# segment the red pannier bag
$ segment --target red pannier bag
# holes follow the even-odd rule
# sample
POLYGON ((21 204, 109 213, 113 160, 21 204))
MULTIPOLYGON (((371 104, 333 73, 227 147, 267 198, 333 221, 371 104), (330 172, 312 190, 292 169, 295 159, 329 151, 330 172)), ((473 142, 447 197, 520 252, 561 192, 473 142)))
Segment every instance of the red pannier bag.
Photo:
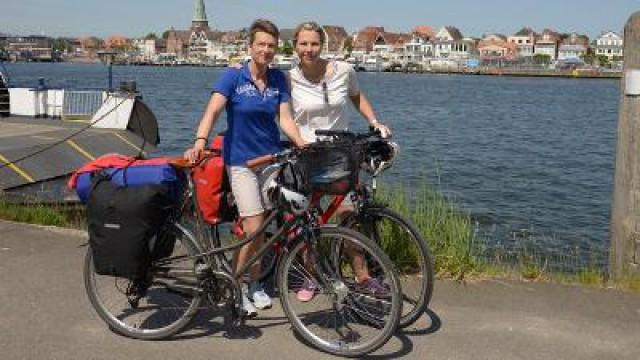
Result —
POLYGON ((214 155, 191 171, 196 191, 196 196, 203 220, 209 224, 214 225, 223 222, 233 221, 237 216, 237 209, 233 203, 230 185, 226 174, 224 162, 221 154, 223 143, 223 135, 220 134, 215 137, 213 142, 210 147, 214 151, 214 155))

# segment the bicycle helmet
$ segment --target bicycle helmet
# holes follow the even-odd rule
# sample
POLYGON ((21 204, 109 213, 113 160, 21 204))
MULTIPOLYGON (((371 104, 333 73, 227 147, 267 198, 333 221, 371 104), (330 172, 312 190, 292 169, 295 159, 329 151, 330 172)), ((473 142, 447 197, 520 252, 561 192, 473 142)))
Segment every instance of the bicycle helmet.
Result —
POLYGON ((278 175, 271 179, 268 184, 267 193, 271 202, 279 208, 283 208, 296 215, 302 214, 309 208, 310 202, 307 195, 305 195, 304 186, 301 175, 293 164, 287 163, 284 167, 280 169, 278 175))
POLYGON ((399 146, 394 142, 383 140, 381 140, 369 143, 365 151, 363 165, 363 169, 370 174, 376 175, 391 166, 399 152, 399 146))

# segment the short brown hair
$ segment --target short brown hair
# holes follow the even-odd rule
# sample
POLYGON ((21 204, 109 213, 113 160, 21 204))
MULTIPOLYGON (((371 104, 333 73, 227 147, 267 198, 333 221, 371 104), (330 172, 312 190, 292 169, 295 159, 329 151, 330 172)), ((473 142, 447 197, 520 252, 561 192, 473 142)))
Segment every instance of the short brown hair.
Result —
POLYGON ((321 46, 325 44, 326 38, 325 31, 318 23, 311 21, 308 22, 305 22, 298 25, 295 30, 293 39, 294 47, 297 42, 297 39, 300 32, 304 30, 307 31, 313 31, 319 34, 321 46))
POLYGON ((249 36, 250 44, 254 44, 253 43, 255 39, 255 34, 258 32, 264 32, 271 35, 277 40, 279 37, 279 30, 277 26, 269 20, 263 19, 256 19, 252 24, 249 30, 249 36))

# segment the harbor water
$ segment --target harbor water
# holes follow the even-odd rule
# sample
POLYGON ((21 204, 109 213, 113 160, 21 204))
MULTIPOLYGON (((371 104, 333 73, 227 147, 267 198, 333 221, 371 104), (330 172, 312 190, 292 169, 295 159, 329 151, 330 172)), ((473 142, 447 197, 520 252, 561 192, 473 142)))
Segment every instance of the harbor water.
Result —
MULTIPOLYGON (((607 256, 609 223, 615 154, 615 143, 619 97, 619 81, 610 79, 509 78, 504 77, 384 73, 358 73, 360 85, 374 105, 380 121, 390 125, 401 148, 400 160, 385 177, 385 181, 413 185, 420 183, 425 176, 441 191, 451 197, 461 208, 470 213, 477 227, 477 234, 489 247, 508 248, 523 241, 548 254, 574 254, 593 265, 604 266, 607 256)), ((212 84, 223 70, 214 68, 174 67, 136 67, 118 66, 113 69, 115 84, 123 80, 134 80, 145 101, 158 117, 161 141, 157 154, 179 154, 192 143, 196 126, 209 96, 212 84)), ((105 88, 107 67, 100 65, 45 64, 7 64, 13 83, 34 85, 43 76, 50 87, 105 88)), ((354 129, 365 129, 365 124, 352 110, 354 129)), ((221 131, 226 124, 222 118, 216 127, 221 131)))

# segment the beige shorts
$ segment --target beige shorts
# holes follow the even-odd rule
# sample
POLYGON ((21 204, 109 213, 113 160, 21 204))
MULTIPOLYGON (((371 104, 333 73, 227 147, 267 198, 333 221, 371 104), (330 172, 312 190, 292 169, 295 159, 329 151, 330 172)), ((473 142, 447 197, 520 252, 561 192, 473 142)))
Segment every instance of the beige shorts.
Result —
POLYGON ((273 207, 267 196, 267 186, 269 182, 276 174, 272 172, 265 172, 263 168, 254 171, 247 167, 241 166, 227 166, 227 170, 233 194, 240 216, 245 218, 262 214, 273 207))

